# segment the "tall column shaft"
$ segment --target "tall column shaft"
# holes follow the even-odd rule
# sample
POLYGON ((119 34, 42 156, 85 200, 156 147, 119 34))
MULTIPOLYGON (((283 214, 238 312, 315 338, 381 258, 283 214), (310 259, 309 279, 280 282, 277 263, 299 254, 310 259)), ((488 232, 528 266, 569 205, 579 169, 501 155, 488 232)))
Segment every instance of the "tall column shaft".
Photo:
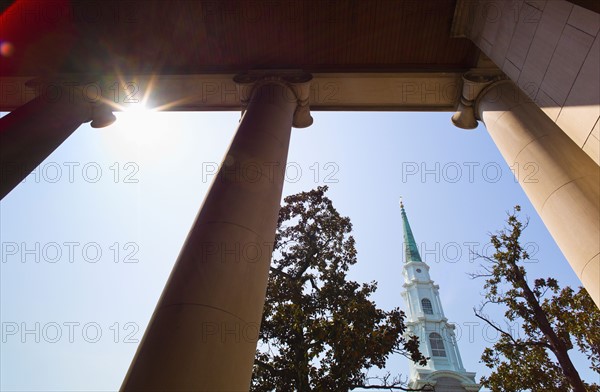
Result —
POLYGON ((256 87, 218 174, 215 178, 179 256, 122 386, 122 391, 248 391, 266 292, 270 263, 284 180, 284 175, 293 118, 298 104, 291 89, 279 83, 264 83, 256 87))
POLYGON ((600 307, 600 167, 583 151, 533 102, 510 80, 501 80, 493 83, 485 82, 474 103, 474 114, 485 123, 486 128, 508 164, 513 168, 520 184, 558 245, 596 304, 600 307))
POLYGON ((83 123, 104 115, 111 118, 108 122, 104 121, 100 126, 97 121, 93 126, 99 127, 107 125, 115 120, 110 110, 105 105, 87 100, 81 89, 74 87, 74 83, 56 83, 43 94, 13 111, 0 119, 0 199, 3 198, 40 164, 83 123))

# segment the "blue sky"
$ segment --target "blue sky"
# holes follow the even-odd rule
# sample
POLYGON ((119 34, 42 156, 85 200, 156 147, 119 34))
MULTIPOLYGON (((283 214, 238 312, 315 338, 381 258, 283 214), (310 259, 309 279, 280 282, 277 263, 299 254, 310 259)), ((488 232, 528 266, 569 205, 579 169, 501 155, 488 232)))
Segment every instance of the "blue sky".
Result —
MULTIPOLYGON (((0 204, 0 232, 2 245, 0 283, 0 314, 2 326, 0 389, 8 391, 117 391, 175 260, 212 179, 215 167, 220 163, 238 123, 240 113, 169 113, 117 113, 118 121, 106 129, 92 129, 85 123, 0 204)), ((527 269, 531 278, 552 274, 564 285, 578 286, 579 282, 482 125, 474 131, 459 130, 450 124, 451 113, 347 112, 313 112, 314 123, 310 128, 293 130, 284 196, 327 184, 336 209, 353 220, 359 262, 349 273, 354 281, 379 281, 375 300, 381 308, 405 307, 401 299, 403 250, 399 199, 401 195, 423 259, 430 264, 432 278, 439 286, 445 315, 457 325, 458 342, 466 370, 476 372, 478 378, 489 371, 478 361, 484 348, 498 338, 473 315, 472 307, 480 305, 483 280, 471 280, 466 274, 477 269, 479 262, 470 256, 469 249, 480 251, 488 241, 488 234, 502 227, 507 212, 520 203, 523 215, 531 218, 524 236, 533 258, 527 269)), ((407 360, 401 357, 389 360, 389 372, 408 374, 407 360)), ((578 371, 588 380, 597 380, 580 354, 578 371)), ((532 167, 518 169, 519 176, 536 176, 532 167)), ((489 314, 500 320, 497 310, 489 307, 489 314)))

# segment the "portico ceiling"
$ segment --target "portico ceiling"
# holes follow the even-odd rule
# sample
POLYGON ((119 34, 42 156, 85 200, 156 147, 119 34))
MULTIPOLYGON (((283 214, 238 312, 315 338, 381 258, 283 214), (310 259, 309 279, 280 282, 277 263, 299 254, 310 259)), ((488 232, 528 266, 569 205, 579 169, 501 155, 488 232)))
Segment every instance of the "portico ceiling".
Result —
MULTIPOLYGON (((146 1, 26 1, 18 0, 3 13, 0 34, 13 48, 11 56, 3 56, 0 63, 0 82, 3 86, 0 102, 2 110, 9 110, 31 98, 33 93, 24 93, 23 81, 36 77, 89 74, 108 75, 108 87, 119 74, 126 79, 156 76, 156 88, 164 91, 177 89, 183 96, 193 95, 193 91, 180 91, 184 87, 200 80, 227 90, 222 81, 233 74, 253 69, 301 69, 315 74, 315 81, 321 78, 320 90, 333 81, 340 84, 326 86, 339 92, 334 102, 311 102, 312 110, 454 110, 457 96, 447 85, 460 83, 460 74, 476 64, 480 52, 467 38, 452 38, 450 32, 457 0, 371 0, 367 1, 261 0, 146 1), (340 75, 357 77, 355 83, 344 79, 340 75), (430 91, 437 88, 439 92, 422 95, 419 90, 430 91), (370 90, 367 78, 376 82, 370 90), (174 79, 179 81, 177 88, 170 84, 174 79), (416 94, 409 100, 406 93, 416 94), (348 98, 340 94, 347 90, 348 98)), ((212 103, 206 100, 172 106, 169 110, 234 110, 240 105, 230 98, 212 103)))

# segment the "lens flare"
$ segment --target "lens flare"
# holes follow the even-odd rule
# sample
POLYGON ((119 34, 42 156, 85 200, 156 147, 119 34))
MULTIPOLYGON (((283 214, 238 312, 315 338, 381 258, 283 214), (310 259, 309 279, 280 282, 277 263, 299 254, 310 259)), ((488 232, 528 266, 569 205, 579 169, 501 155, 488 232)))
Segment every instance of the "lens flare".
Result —
POLYGON ((14 45, 10 42, 6 41, 2 41, 0 44, 0 55, 3 57, 11 57, 14 52, 14 45))

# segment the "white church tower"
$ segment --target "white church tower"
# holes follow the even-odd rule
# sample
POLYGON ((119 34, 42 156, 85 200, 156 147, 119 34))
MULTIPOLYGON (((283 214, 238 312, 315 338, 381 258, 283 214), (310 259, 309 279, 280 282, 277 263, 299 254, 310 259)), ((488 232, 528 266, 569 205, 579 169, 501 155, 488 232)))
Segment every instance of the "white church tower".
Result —
POLYGON ((408 332, 418 336, 420 341, 420 350, 424 356, 429 358, 427 365, 423 366, 410 362, 409 387, 414 388, 420 388, 428 384, 435 386, 435 392, 442 392, 479 391, 480 385, 475 382, 475 373, 466 371, 463 366, 454 331, 455 326, 448 321, 444 314, 439 295, 439 286, 434 284, 429 275, 429 266, 422 261, 402 203, 400 204, 403 223, 405 251, 405 261, 403 269, 404 282, 402 295, 406 304, 407 326, 408 332))

